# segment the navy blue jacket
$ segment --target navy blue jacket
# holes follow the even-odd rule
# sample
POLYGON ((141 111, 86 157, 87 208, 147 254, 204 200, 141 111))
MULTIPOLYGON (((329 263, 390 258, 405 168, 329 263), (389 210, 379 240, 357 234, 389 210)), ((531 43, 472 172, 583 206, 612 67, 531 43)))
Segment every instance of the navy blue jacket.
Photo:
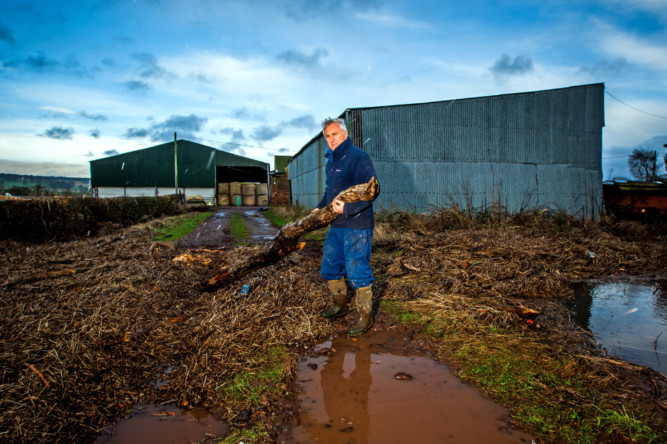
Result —
MULTIPOLYGON (((368 182, 373 177, 377 177, 370 157, 363 151, 353 145, 349 137, 334 150, 329 149, 325 155, 328 159, 326 166, 326 191, 316 208, 323 208, 334 200, 340 192, 352 186, 368 182)), ((339 228, 370 229, 374 228, 373 206, 371 202, 344 203, 344 213, 331 223, 331 226, 339 228)))

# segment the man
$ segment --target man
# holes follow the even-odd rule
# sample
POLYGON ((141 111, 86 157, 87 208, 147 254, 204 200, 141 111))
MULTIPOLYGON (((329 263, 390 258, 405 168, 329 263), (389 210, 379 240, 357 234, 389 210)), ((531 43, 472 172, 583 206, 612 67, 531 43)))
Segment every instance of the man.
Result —
POLYGON ((371 254, 374 220, 372 202, 345 203, 336 199, 338 193, 352 186, 368 182, 373 177, 377 177, 370 157, 364 152, 353 145, 347 130, 344 119, 329 119, 322 122, 323 134, 330 148, 325 155, 328 159, 326 167, 326 189, 324 195, 314 211, 323 208, 331 202, 335 212, 340 213, 339 217, 332 222, 325 239, 321 268, 321 274, 327 283, 332 295, 333 306, 321 313, 324 318, 335 318, 346 314, 347 290, 345 275, 355 293, 358 315, 356 321, 346 332, 351 336, 358 336, 368 331, 373 324, 372 309, 372 285, 374 278, 369 262, 371 254))

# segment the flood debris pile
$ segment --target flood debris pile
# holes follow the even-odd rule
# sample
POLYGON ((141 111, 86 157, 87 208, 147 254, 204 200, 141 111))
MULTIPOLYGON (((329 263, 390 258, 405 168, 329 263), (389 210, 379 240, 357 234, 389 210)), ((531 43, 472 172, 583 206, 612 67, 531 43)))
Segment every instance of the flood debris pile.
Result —
MULTIPOLYGON (((268 430, 270 441, 290 418, 280 415, 288 406, 296 359, 340 326, 318 317, 329 298, 319 272, 321 244, 309 240, 305 248, 210 292, 199 292, 199 285, 221 268, 232 269, 266 248, 261 246, 229 246, 223 249, 183 250, 169 243, 154 242, 151 228, 136 226, 106 235, 59 243, 31 244, 7 240, 0 243, 0 317, 0 390, 0 439, 12 442, 89 441, 136 404, 164 403, 185 407, 204 407, 235 429, 256 427, 268 430), (244 284, 250 291, 241 295, 244 284)), ((601 356, 586 333, 570 324, 555 299, 569 296, 571 281, 623 274, 634 275, 663 272, 667 250, 664 234, 625 227, 534 219, 475 225, 460 216, 436 214, 422 217, 399 215, 377 221, 373 260, 376 278, 376 306, 387 312, 405 310, 428 319, 429 342, 437 355, 458 365, 479 349, 479 339, 491 335, 515 353, 530 353, 538 365, 551 366, 558 359, 558 375, 583 374, 598 394, 571 387, 553 387, 534 376, 534 385, 562 404, 599 403, 601 396, 618 402, 642 403, 654 426, 665 416, 665 382, 652 371, 601 356)), ((487 389, 491 396, 502 401, 502 396, 487 389)), ((499 359, 500 370, 509 361, 499 359)), ((533 429, 548 438, 550 432, 533 429)), ((384 328, 381 318, 374 328, 384 328)))
MULTIPOLYGON (((217 266, 241 260, 258 247, 240 247, 230 252, 211 250, 189 252, 195 260, 172 260, 183 255, 172 244, 152 242, 151 231, 134 227, 113 234, 69 242, 38 245, 6 241, 0 244, 2 266, 0 311, 3 321, 0 328, 0 366, 2 397, 0 401, 0 440, 22 442, 89 442, 109 423, 117 420, 135 404, 166 402, 182 407, 211 407, 222 420, 234 421, 240 411, 226 401, 225 384, 242 372, 252 372, 262 365, 263 351, 274 346, 286 348, 301 346, 326 333, 327 324, 316 322, 324 290, 316 288, 317 258, 297 254, 244 280, 251 289, 248 295, 239 296, 240 284, 202 295, 195 287, 217 266)), ((258 398, 252 407, 257 407, 267 400, 258 398)))
POLYGON ((386 272, 380 274, 386 309, 408 324, 417 325, 441 358, 459 369, 459 376, 476 385, 488 395, 510 407, 517 418, 533 432, 560 442, 579 442, 591 439, 600 442, 648 441, 667 438, 667 378, 653 370, 605 355, 597 348, 590 334, 569 321, 568 314, 560 302, 572 295, 572 284, 591 279, 645 277, 663 279, 667 257, 667 239, 662 228, 605 220, 595 223, 538 216, 481 224, 444 212, 426 217, 395 215, 376 227, 376 267, 386 272), (550 424, 541 422, 540 415, 552 417, 550 424), (587 422, 576 415, 587 417, 587 422))

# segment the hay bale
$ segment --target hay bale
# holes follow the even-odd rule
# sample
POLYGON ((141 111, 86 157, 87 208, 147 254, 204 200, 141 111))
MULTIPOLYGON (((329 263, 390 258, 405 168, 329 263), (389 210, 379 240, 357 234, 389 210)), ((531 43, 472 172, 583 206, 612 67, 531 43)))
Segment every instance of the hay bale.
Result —
POLYGON ((256 204, 256 197, 253 193, 252 195, 243 195, 242 198, 242 202, 243 206, 255 206, 256 204))
POLYGON ((244 196, 253 196, 253 198, 256 194, 256 185, 253 183, 243 183, 241 186, 241 194, 244 196))
POLYGON ((268 184, 264 183, 258 183, 260 184, 256 184, 256 196, 268 195, 268 184))
POLYGON ((264 195, 257 195, 256 198, 256 205, 261 206, 267 206, 268 204, 268 195, 262 194, 264 195))
POLYGON ((218 183, 217 186, 217 194, 220 195, 224 194, 229 195, 230 191, 230 184, 228 183, 218 183))
POLYGON ((231 182, 230 185, 229 194, 233 196, 236 195, 241 195, 241 182, 231 182))
POLYGON ((229 206, 230 204, 230 196, 227 194, 219 194, 217 197, 217 205, 220 206, 229 206))

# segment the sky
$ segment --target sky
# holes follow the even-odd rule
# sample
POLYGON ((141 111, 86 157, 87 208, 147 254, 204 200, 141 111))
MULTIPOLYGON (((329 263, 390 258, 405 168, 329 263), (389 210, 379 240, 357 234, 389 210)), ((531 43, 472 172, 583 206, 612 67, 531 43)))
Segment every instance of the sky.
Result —
POLYGON ((173 141, 175 131, 179 137, 272 164, 275 155, 293 155, 317 133, 323 119, 340 115, 347 108, 414 103, 533 91, 603 82, 605 86, 605 126, 603 130, 602 177, 630 177, 626 157, 636 148, 656 150, 662 162, 667 141, 667 0, 410 0, 235 0, 96 0, 40 1, 0 0, 0 173, 89 177, 89 161, 173 141))

